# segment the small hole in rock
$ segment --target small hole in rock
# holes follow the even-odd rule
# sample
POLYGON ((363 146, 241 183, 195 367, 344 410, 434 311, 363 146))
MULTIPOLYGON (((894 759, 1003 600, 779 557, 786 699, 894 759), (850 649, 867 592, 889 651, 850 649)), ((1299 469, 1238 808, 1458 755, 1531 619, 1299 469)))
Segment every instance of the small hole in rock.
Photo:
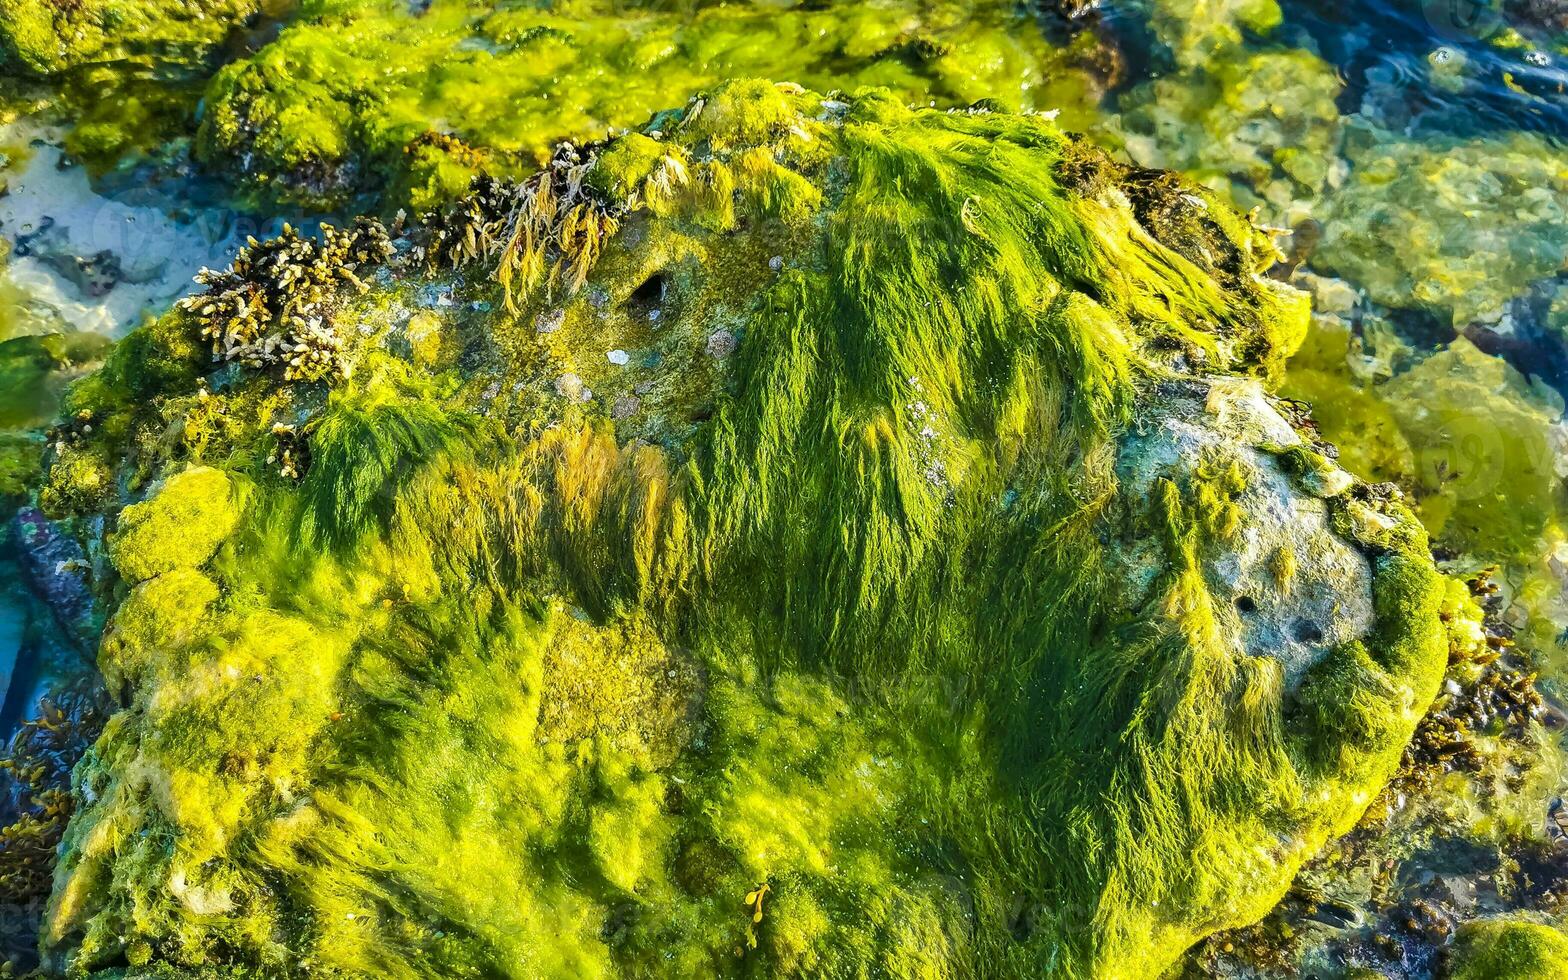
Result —
POLYGON ((627 305, 634 310, 644 314, 658 308, 663 302, 666 289, 666 279, 662 272, 651 276, 635 289, 628 299, 627 305))
POLYGON ((1322 630, 1317 624, 1306 620, 1300 620, 1295 624, 1294 631, 1296 639, 1301 643, 1310 644, 1321 642, 1323 638, 1322 630))
POLYGON ((1234 604, 1239 611, 1243 613, 1254 613, 1257 609, 1257 603, 1250 595, 1240 595, 1234 600, 1234 604))

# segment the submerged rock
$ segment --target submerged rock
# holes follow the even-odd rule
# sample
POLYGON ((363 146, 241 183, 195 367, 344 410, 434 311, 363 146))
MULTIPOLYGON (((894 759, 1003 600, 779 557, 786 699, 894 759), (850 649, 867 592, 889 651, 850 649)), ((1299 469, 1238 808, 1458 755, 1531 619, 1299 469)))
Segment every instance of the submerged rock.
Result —
POLYGON ((730 82, 606 145, 560 148, 546 170, 520 185, 492 181, 347 270, 304 286, 331 371, 291 372, 288 279, 243 258, 200 299, 137 334, 66 405, 96 422, 71 451, 107 466, 144 501, 78 506, 111 514, 107 551, 125 581, 99 660, 122 705, 76 773, 82 803, 65 836, 43 943, 51 968, 241 969, 406 976, 1042 975, 1152 979, 1204 934, 1263 916, 1307 857, 1352 825, 1388 776, 1438 685, 1449 646, 1424 531, 1395 495, 1348 478, 1264 393, 1305 331, 1305 296, 1260 275, 1277 257, 1266 236, 1195 184, 1117 164, 1039 115, 912 110, 884 91, 828 100, 789 84, 730 82), (277 357, 240 356, 202 381, 209 344, 236 323, 277 357), (419 295, 451 296, 417 315, 450 344, 410 343, 419 295), (268 297, 262 307, 210 302, 219 292, 268 297), (636 350, 636 370, 604 355, 636 350))
POLYGON ((1467 923, 1460 929, 1450 956, 1448 975, 1453 980, 1482 980, 1505 977, 1509 980, 1546 980, 1568 975, 1568 936, 1551 926, 1527 921, 1495 919, 1467 923))
POLYGON ((234 174, 259 198, 333 210, 362 193, 420 210, 460 195, 475 172, 522 174, 545 162, 561 139, 586 140, 645 122, 657 111, 727 77, 770 75, 852 92, 863 85, 888 86, 910 101, 962 106, 988 98, 1007 108, 1065 109, 1077 120, 1087 120, 1094 84, 1076 65, 1074 50, 1049 45, 1032 19, 1013 3, 891 0, 786 5, 757 0, 674 9, 646 3, 521 4, 481 10, 458 0, 435 0, 411 10, 397 4, 339 3, 311 11, 265 49, 223 68, 208 89, 198 146, 199 157, 216 171, 234 174))
POLYGON ((1228 202, 1242 209, 1262 207, 1272 223, 1292 226, 1308 218, 1321 198, 1344 182, 1347 168, 1339 156, 1343 126, 1336 102, 1344 86, 1333 65, 1304 49, 1237 52, 1148 81, 1124 93, 1117 102, 1120 112, 1101 127, 1143 164, 1175 169, 1226 193, 1228 202))
POLYGON ((88 650, 96 638, 100 624, 88 575, 90 567, 86 554, 78 542, 37 510, 29 507, 21 509, 12 520, 10 531, 30 586, 51 611, 63 630, 78 644, 88 650))
POLYGON ((0 66, 11 71, 47 75, 93 63, 125 59, 166 59, 178 66, 185 62, 197 63, 220 46, 234 29, 265 10, 287 9, 288 0, 85 0, 64 4, 43 0, 0 0, 0 66))
POLYGON ((1495 322, 1533 282, 1561 271, 1568 243, 1568 157, 1544 137, 1523 131, 1497 136, 1418 141, 1398 139, 1364 125, 1345 137, 1351 173, 1325 217, 1323 241, 1313 261, 1317 266, 1357 282, 1373 300, 1386 306, 1422 308, 1458 330, 1473 322, 1495 322))

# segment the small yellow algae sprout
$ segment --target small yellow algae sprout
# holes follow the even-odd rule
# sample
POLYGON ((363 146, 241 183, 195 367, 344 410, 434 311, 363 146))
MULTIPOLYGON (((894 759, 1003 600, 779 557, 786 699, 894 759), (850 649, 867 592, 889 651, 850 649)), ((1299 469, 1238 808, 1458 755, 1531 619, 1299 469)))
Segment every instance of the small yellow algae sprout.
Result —
POLYGON ((764 883, 758 888, 747 893, 744 901, 746 906, 753 909, 753 924, 761 923, 763 916, 763 899, 771 890, 770 884, 764 883))

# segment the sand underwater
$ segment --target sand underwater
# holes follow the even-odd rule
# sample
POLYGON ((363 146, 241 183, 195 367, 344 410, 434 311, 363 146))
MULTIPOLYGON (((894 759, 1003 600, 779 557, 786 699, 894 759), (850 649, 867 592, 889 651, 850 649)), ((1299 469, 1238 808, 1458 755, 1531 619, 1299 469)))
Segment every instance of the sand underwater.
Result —
POLYGON ((138 978, 1422 978, 1568 978, 1568 13, 1563 0, 731 0, 0 0, 0 941, 0 976, 138 978))

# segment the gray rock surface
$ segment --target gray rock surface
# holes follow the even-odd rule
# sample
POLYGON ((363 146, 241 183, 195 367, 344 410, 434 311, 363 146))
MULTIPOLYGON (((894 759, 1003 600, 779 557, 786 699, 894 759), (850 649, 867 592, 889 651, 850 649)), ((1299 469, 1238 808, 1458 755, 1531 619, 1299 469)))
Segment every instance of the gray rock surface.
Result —
MULTIPOLYGON (((1374 625, 1369 557, 1330 529, 1326 499, 1346 492, 1356 481, 1335 465, 1305 481, 1293 479, 1270 449, 1299 445, 1303 441, 1257 383, 1247 379, 1215 378, 1166 385, 1120 447, 1116 468, 1123 494, 1134 500, 1148 499, 1158 478, 1168 478, 1184 489, 1192 485, 1198 467, 1214 454, 1233 454, 1247 474, 1246 487, 1234 498, 1242 516, 1234 539, 1205 547, 1199 562, 1227 636, 1237 637, 1246 655, 1274 657, 1282 663, 1287 689, 1295 687, 1307 670, 1337 645, 1363 637, 1374 625)), ((1111 548, 1111 569, 1127 583, 1126 596, 1135 607, 1149 600, 1156 580, 1170 566, 1164 544, 1153 535, 1134 535, 1111 548)))

